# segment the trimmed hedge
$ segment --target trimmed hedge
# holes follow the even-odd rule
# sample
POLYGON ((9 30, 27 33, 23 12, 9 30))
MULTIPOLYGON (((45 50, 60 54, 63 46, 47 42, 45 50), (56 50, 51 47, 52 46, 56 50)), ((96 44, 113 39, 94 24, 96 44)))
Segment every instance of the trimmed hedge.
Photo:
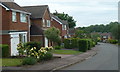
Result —
POLYGON ((9 50, 9 46, 6 44, 0 44, 0 48, 2 49, 2 57, 9 57, 10 55, 9 50))
POLYGON ((88 48, 89 44, 88 46, 88 40, 82 39, 81 39, 78 41, 79 51, 86 52, 87 51, 89 47, 88 48))
POLYGON ((28 58, 24 58, 22 63, 24 64, 22 65, 35 65, 33 64, 37 63, 37 59, 33 57, 26 57, 28 58))
POLYGON ((39 61, 44 61, 49 60, 53 58, 53 54, 51 52, 47 52, 44 56, 42 55, 39 56, 39 61))
POLYGON ((67 38, 69 39, 64 39, 64 47, 68 49, 78 48, 78 38, 67 38))

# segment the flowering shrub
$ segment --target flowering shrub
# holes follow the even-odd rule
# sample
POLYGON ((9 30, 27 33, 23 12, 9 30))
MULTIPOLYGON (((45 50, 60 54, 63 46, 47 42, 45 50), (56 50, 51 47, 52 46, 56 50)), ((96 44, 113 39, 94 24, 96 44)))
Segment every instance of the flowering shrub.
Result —
POLYGON ((20 43, 17 45, 17 49, 20 56, 24 55, 24 54, 26 50, 23 44, 24 43, 20 43))
POLYGON ((39 60, 48 60, 52 58, 52 54, 49 52, 54 49, 52 48, 54 47, 42 47, 38 50, 35 50, 38 48, 34 47, 30 49, 26 48, 28 47, 24 48, 26 47, 21 43, 16 46, 18 46, 17 49, 19 53, 19 55, 26 55, 28 57, 37 58, 39 60))

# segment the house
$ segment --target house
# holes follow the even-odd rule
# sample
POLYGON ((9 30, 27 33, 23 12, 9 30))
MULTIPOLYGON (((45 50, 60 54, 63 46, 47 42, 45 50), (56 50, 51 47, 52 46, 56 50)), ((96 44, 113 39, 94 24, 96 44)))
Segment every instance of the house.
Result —
POLYGON ((109 31, 109 33, 105 32, 107 33, 102 33, 100 34, 101 38, 102 43, 103 42, 105 42, 109 39, 112 39, 112 35, 109 31))
POLYGON ((45 37, 43 32, 49 28, 51 27, 51 18, 49 9, 48 5, 42 5, 38 6, 28 6, 22 7, 31 13, 33 14, 30 16, 31 23, 30 32, 31 30, 30 35, 30 41, 37 41, 42 42, 42 46, 46 46, 44 47, 49 46, 51 46, 51 44, 49 40, 45 37))
POLYGON ((1 11, 0 16, 1 14, 2 21, 0 29, 1 33, 0 34, 0 39, 1 37, 0 41, 3 41, 1 42, 0 43, 1 44, 8 44, 10 49, 10 55, 13 56, 11 55, 16 55, 18 54, 17 49, 17 44, 21 43, 20 42, 24 43, 25 42, 30 41, 30 27, 29 29, 30 25, 30 14, 32 13, 30 13, 24 9, 22 8, 17 4, 13 2, 0 2, 0 6, 1 10, 0 11, 1 11))
POLYGON ((62 20, 60 19, 56 16, 52 14, 51 15, 52 19, 51 24, 52 22, 52 27, 58 28, 60 31, 60 35, 63 41, 64 38, 67 38, 68 32, 68 25, 67 21, 62 20))
POLYGON ((70 37, 74 37, 75 35, 75 28, 70 28, 69 27, 68 34, 69 39, 70 37))

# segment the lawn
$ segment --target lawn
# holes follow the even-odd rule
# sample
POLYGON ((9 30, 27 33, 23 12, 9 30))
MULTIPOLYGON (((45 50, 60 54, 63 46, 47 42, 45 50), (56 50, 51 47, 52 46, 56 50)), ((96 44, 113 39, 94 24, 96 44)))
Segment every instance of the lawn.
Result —
MULTIPOLYGON (((14 59, 8 58, 3 58, 2 61, 2 66, 18 66, 22 65, 22 60, 24 59, 12 58, 14 59)), ((1 59, 0 58, 0 60, 1 60, 1 59)))
POLYGON ((74 55, 82 53, 80 51, 70 50, 54 50, 53 53, 58 54, 67 54, 74 55))

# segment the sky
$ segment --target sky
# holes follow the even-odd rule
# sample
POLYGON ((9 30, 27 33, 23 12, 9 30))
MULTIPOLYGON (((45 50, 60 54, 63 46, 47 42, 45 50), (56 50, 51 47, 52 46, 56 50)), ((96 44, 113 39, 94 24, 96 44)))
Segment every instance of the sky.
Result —
POLYGON ((118 21, 118 4, 119 0, 14 0, 15 2, 21 6, 26 6, 41 5, 48 5, 51 13, 55 12, 56 9, 57 11, 58 12, 63 13, 63 12, 70 15, 71 16, 73 16, 74 20, 78 22, 76 22, 76 27, 81 27, 85 26, 84 27, 92 25, 101 24, 110 24, 108 23, 118 21))

